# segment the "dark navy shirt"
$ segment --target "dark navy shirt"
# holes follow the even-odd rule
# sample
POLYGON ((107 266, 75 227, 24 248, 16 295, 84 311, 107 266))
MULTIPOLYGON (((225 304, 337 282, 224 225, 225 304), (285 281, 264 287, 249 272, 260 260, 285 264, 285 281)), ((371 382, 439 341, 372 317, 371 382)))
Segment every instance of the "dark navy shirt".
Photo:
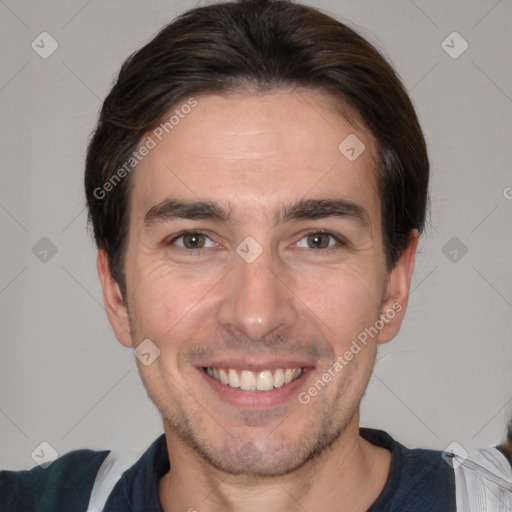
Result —
MULTIPOLYGON (((86 512, 89 497, 98 471, 109 451, 97 452, 89 450, 75 450, 57 459, 46 470, 38 467, 28 471, 11 472, 5 471, 0 472, 0 512, 76 512, 86 512)), ((367 512, 413 511, 418 512, 456 512, 455 489, 455 479, 453 469, 441 456, 441 451, 421 449, 409 449, 397 442, 384 431, 360 427, 360 435, 371 443, 389 449, 392 454, 391 470, 385 488, 367 512)), ((124 473, 113 489, 102 512, 163 512, 158 497, 158 480, 170 469, 165 435, 161 434, 151 445, 138 461, 124 473)))

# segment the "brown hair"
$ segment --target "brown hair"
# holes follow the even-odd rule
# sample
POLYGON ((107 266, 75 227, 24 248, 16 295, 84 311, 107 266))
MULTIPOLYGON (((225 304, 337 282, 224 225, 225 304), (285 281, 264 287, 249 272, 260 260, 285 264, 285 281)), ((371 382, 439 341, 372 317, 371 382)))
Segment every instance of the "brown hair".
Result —
POLYGON ((266 91, 289 86, 325 91, 332 99, 354 107, 376 140, 378 149, 377 180, 383 219, 382 230, 388 270, 392 269, 409 242, 411 229, 423 231, 428 195, 429 164, 425 142, 414 108, 400 79, 382 55, 367 41, 346 25, 313 8, 285 0, 241 0, 215 4, 187 11, 162 29, 149 43, 134 53, 123 63, 116 82, 104 102, 96 129, 88 145, 85 173, 85 188, 88 210, 88 220, 92 225, 97 246, 106 251, 113 276, 126 299, 124 260, 128 242, 130 174, 106 189, 105 184, 120 175, 119 171, 133 155, 143 135, 157 127, 173 106, 194 94, 227 94, 238 91, 266 91))

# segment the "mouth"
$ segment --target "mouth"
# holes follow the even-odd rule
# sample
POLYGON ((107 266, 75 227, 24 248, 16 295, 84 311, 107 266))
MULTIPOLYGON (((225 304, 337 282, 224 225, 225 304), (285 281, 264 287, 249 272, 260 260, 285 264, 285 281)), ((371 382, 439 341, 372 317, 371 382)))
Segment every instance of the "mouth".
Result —
POLYGON ((197 368, 204 381, 213 392, 216 398, 238 408, 249 409, 265 409, 279 406, 291 401, 298 396, 301 387, 306 386, 309 379, 314 372, 314 366, 302 366, 297 363, 286 367, 258 368, 247 368, 242 364, 237 364, 235 368, 222 364, 211 366, 201 366, 197 368))
POLYGON ((203 371, 211 377, 224 385, 243 391, 252 391, 267 392, 281 387, 301 377, 304 372, 304 368, 300 367, 296 368, 278 368, 274 370, 262 370, 257 372, 249 370, 239 370, 232 368, 203 367, 203 371))

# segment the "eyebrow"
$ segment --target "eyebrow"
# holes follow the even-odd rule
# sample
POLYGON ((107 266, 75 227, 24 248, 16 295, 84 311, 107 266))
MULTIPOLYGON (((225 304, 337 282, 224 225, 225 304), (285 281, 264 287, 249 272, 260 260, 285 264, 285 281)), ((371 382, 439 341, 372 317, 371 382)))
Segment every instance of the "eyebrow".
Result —
MULTIPOLYGON (((361 206, 347 199, 341 198, 321 198, 319 199, 301 199, 294 203, 282 204, 274 216, 274 225, 282 224, 293 220, 312 219, 312 220, 333 217, 348 219, 364 227, 370 227, 370 219, 366 210, 361 206)), ((145 215, 143 222, 143 229, 147 229, 153 225, 172 221, 177 218, 211 220, 226 224, 232 222, 231 208, 227 209, 215 202, 203 200, 193 201, 168 198, 151 207, 145 215)))

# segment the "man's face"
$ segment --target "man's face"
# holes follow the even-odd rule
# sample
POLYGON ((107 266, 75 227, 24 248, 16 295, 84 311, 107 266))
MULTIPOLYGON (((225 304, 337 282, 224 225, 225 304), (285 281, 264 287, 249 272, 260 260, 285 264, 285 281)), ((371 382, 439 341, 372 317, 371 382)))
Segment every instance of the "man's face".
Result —
POLYGON ((375 324, 381 312, 392 305, 382 240, 380 202, 376 192, 375 141, 367 132, 359 131, 345 121, 319 93, 286 90, 263 95, 197 96, 197 106, 161 140, 140 163, 133 174, 128 247, 125 266, 130 318, 131 338, 119 326, 124 320, 121 314, 112 322, 121 343, 136 346, 147 338, 159 348, 161 354, 149 365, 137 364, 148 393, 162 414, 174 443, 184 444, 218 468, 232 473, 279 474, 292 470, 332 443, 347 425, 358 424, 358 408, 374 364, 377 342, 387 341, 398 330, 398 317, 387 326, 387 339, 375 336, 340 370, 332 372, 336 356, 343 356, 360 333, 375 324), (337 148, 349 135, 356 135, 366 148, 357 159, 349 158, 337 148), (304 404, 307 391, 330 369, 334 377, 304 404), (189 203, 207 202, 217 208, 166 208, 165 201, 189 203), (321 209, 315 200, 339 201, 321 209), (205 372, 206 367, 214 368, 222 382, 205 372), (247 389, 258 385, 272 390, 242 390, 240 384, 247 389), (283 384, 283 378, 298 377, 283 384))

